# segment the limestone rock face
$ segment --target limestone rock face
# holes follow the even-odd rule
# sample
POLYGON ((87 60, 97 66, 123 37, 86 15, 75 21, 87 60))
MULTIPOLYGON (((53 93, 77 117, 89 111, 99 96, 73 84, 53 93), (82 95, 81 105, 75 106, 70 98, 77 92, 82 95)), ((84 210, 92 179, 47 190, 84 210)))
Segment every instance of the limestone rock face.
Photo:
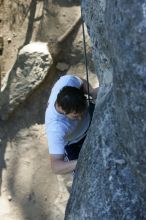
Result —
POLYGON ((93 49, 93 54, 96 71, 100 84, 93 120, 79 158, 70 198, 67 206, 65 220, 124 220, 146 220, 146 164, 145 160, 146 156, 146 5, 145 1, 122 1, 116 0, 112 1, 102 0, 92 0, 94 1, 83 0, 82 5, 83 13, 92 43, 93 49))
POLYGON ((0 96, 0 118, 3 120, 7 119, 11 112, 13 112, 15 108, 27 98, 32 91, 40 85, 46 76, 53 62, 46 43, 36 42, 35 43, 31 43, 22 48, 19 53, 16 62, 10 71, 6 76, 4 80, 2 90, 0 96))

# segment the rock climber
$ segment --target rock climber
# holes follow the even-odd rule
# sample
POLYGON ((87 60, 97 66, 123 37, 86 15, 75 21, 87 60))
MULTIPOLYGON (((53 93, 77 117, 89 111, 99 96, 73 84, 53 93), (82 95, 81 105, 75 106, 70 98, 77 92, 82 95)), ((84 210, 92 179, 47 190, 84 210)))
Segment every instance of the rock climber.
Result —
POLYGON ((96 100, 97 92, 97 88, 93 88, 90 84, 88 88, 87 81, 79 77, 72 75, 66 75, 61 77, 55 84, 52 89, 49 99, 48 104, 45 115, 45 124, 48 142, 50 158, 51 160, 51 168, 55 174, 63 174, 68 173, 74 171, 77 163, 78 156, 86 135, 88 129, 90 124, 93 111, 94 107, 94 104, 89 105, 86 98, 85 94, 87 94, 89 87, 89 93, 92 98, 96 100))

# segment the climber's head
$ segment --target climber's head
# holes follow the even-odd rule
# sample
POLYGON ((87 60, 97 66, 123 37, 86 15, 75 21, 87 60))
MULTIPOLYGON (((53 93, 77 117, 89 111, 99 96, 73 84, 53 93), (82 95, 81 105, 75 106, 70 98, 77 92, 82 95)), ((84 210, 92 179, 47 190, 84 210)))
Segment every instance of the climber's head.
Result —
POLYGON ((73 119, 71 120, 79 119, 83 116, 82 115, 86 109, 87 105, 86 98, 82 90, 78 88, 70 86, 66 86, 62 88, 57 97, 56 103, 59 108, 60 110, 61 108, 61 113, 65 114, 68 118, 73 119))

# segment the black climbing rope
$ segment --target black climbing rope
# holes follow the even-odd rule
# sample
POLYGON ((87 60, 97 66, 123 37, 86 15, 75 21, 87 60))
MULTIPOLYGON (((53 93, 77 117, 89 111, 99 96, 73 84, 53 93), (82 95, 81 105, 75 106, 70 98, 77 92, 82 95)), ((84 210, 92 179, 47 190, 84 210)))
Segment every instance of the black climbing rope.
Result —
POLYGON ((86 40, 85 33, 84 22, 82 16, 82 10, 81 13, 81 21, 82 27, 83 41, 84 56, 85 69, 87 82, 87 97, 89 104, 92 99, 90 98, 89 89, 89 77, 88 66, 88 62, 86 48, 86 40))

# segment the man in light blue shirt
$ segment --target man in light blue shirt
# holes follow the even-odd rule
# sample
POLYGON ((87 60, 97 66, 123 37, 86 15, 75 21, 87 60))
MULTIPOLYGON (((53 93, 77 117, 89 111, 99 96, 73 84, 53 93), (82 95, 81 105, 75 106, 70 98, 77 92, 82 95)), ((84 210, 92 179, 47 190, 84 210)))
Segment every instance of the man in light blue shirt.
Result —
MULTIPOLYGON (((45 118, 45 123, 48 141, 49 151, 51 160, 51 164, 53 172, 57 174, 64 174, 72 171, 75 169, 79 152, 83 143, 88 129, 90 124, 91 118, 89 111, 89 107, 87 103, 85 95, 87 92, 87 82, 81 78, 71 75, 67 75, 60 78, 55 84, 51 92, 46 111, 45 118), (64 159, 67 158, 67 160, 64 159)), ((93 89, 91 86, 89 87, 90 95, 94 98, 96 98, 97 92, 97 88, 93 89)))

